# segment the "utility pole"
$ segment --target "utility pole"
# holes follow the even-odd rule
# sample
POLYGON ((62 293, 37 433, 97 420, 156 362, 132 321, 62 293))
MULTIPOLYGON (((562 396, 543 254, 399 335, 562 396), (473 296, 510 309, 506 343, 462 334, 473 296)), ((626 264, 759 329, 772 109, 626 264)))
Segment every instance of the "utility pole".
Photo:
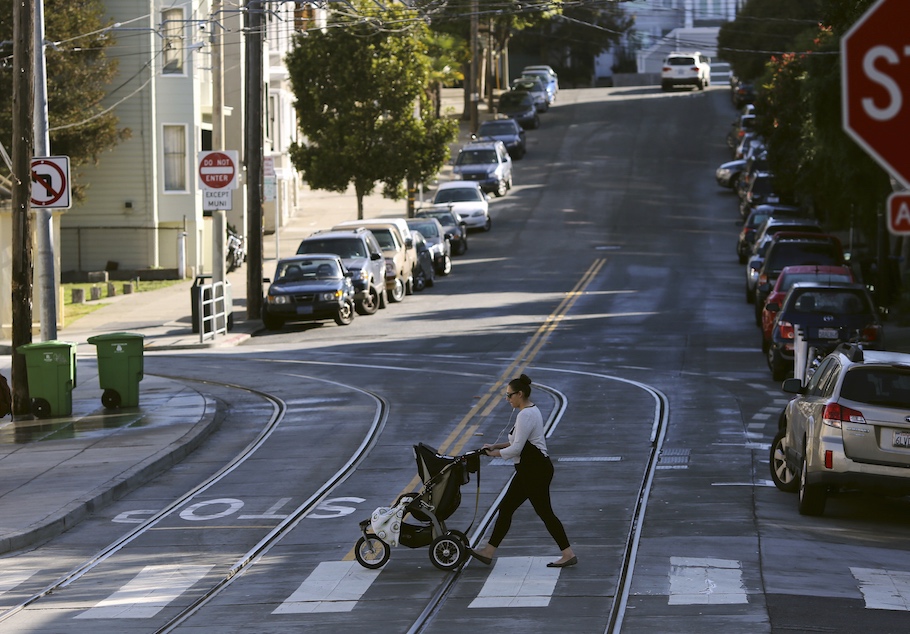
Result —
POLYGON ((259 319, 262 312, 262 282, 263 260, 262 229, 263 212, 262 205, 263 158, 263 32, 264 26, 262 0, 246 0, 245 28, 246 89, 244 162, 246 166, 247 200, 247 239, 249 247, 247 273, 247 319, 259 319))
MULTIPOLYGON (((210 36, 211 52, 212 94, 212 150, 224 150, 224 112, 223 65, 222 28, 219 21, 222 5, 221 0, 213 0, 211 9, 213 18, 210 36)), ((226 212, 222 208, 212 211, 213 266, 212 273, 212 279, 214 283, 225 282, 226 258, 225 254, 226 232, 226 212)), ((225 308, 230 312, 233 308, 229 306, 225 308)), ((234 192, 230 190, 230 194, 233 200, 234 192)))
POLYGON ((477 132, 479 123, 478 120, 478 102, 479 98, 478 89, 478 33, 479 26, 478 5, 478 0, 471 0, 470 17, 470 36, 471 58, 470 97, 470 132, 473 134, 477 132))
MULTIPOLYGON (((35 214, 36 221, 38 289, 41 305, 40 315, 41 337, 44 341, 57 339, 57 292, 55 254, 53 235, 53 214, 51 209, 44 207, 38 207, 35 214)), ((34 120, 35 128, 34 149, 35 155, 41 157, 50 156, 49 124, 45 44, 44 0, 35 0, 35 68, 34 83, 35 89, 34 120)))
POLYGON ((13 127, 12 156, 13 169, 12 174, 12 274, 11 278, 12 312, 12 380, 13 416, 30 413, 26 363, 24 356, 17 352, 18 347, 32 342, 32 285, 33 273, 30 210, 31 186, 31 160, 33 156, 34 116, 34 77, 35 37, 33 0, 15 0, 13 10, 13 89, 12 122, 13 127))

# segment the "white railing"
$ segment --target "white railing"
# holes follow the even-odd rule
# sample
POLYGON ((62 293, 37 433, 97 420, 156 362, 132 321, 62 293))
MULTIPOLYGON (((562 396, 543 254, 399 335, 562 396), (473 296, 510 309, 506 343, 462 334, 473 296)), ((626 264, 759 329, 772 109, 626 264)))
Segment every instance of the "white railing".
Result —
POLYGON ((225 283, 221 282, 199 285, 198 304, 198 309, 200 344, 208 339, 214 339, 217 334, 226 334, 228 330, 228 306, 225 283))

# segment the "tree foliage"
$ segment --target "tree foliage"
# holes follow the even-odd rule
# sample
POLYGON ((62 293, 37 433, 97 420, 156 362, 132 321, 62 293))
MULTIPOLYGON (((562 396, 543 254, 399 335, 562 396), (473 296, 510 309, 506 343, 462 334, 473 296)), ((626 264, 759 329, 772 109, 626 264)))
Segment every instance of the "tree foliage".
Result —
MULTIPOLYGON (((115 43, 103 19, 106 10, 101 0, 45 0, 45 40, 61 44, 46 47, 48 105, 51 149, 53 154, 69 156, 73 167, 97 161, 101 154, 129 136, 129 129, 118 129, 118 118, 111 112, 103 113, 102 100, 108 95, 108 87, 117 70, 116 61, 107 57, 107 50, 115 43)), ((12 138, 12 48, 4 46, 0 52, 0 137, 6 145, 12 138)), ((13 38, 13 0, 0 0, 0 41, 9 43, 13 38)), ((81 198, 82 191, 78 184, 73 188, 74 197, 81 198)))
POLYGON ((426 94, 430 81, 431 63, 427 55, 427 27, 410 9, 391 5, 379 14, 375 4, 355 1, 356 14, 337 14, 325 30, 308 32, 298 37, 292 50, 286 58, 300 130, 306 138, 290 148, 291 160, 304 179, 314 188, 342 192, 352 184, 356 192, 359 218, 363 215, 363 199, 381 182, 387 196, 398 199, 404 195, 403 182, 424 182, 436 174, 449 157, 448 145, 457 135, 457 122, 436 117, 427 103, 426 94))

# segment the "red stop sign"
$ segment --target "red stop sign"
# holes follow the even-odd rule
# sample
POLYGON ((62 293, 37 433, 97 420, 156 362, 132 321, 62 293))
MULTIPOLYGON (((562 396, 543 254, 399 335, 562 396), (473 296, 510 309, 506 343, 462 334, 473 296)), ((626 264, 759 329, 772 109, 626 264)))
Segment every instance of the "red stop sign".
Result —
POLYGON ((236 174, 236 165, 232 157, 222 152, 204 152, 200 154, 199 171, 199 178, 204 188, 214 189, 235 188, 234 181, 236 174))
POLYGON ((851 137, 882 166, 906 186, 910 187, 910 154, 906 146, 907 134, 910 129, 910 31, 907 27, 907 0, 878 0, 845 35, 841 44, 844 128, 851 137))

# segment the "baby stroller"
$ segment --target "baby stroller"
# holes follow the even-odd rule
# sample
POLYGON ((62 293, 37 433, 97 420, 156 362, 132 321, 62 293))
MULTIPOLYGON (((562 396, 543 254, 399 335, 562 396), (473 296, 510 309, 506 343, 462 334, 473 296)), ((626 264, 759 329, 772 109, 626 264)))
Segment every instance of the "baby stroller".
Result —
POLYGON ((447 572, 456 569, 467 557, 470 544, 465 532, 447 529, 445 522, 459 507, 461 500, 460 487, 469 482, 471 473, 477 473, 478 501, 480 484, 480 457, 484 450, 475 450, 460 456, 448 456, 440 454, 430 446, 421 443, 413 447, 419 474, 424 486, 420 491, 401 495, 391 507, 378 507, 369 519, 360 522, 361 535, 355 547, 355 557, 362 566, 377 570, 390 560, 390 547, 400 544, 413 549, 430 545, 429 556, 434 566, 447 572), (420 524, 414 524, 403 521, 409 515, 420 524))

